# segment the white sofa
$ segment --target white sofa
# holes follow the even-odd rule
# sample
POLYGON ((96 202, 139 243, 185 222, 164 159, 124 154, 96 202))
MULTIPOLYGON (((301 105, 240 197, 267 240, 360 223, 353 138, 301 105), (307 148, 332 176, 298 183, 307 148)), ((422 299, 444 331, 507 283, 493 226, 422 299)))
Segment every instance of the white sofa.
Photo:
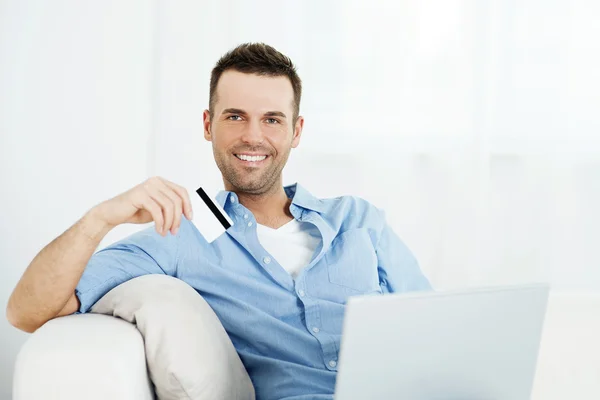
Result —
MULTIPOLYGON (((49 322, 32 335, 20 351, 16 364, 13 400, 54 399, 68 400, 84 398, 88 400, 103 399, 153 399, 154 393, 146 369, 143 340, 137 329, 128 322, 104 315, 87 314, 59 318, 49 322)), ((552 293, 550 299, 545 324, 532 400, 600 399, 600 294, 570 293, 552 293)))
POLYGON ((142 400, 157 397, 163 400, 193 399, 198 400, 226 399, 231 400, 255 400, 254 388, 245 368, 218 317, 207 302, 187 283, 169 276, 155 274, 137 277, 115 287, 93 305, 91 314, 73 315, 52 320, 39 329, 25 344, 17 358, 13 389, 13 399, 81 399, 142 400))
POLYGON ((95 314, 82 314, 63 317, 51 320, 30 336, 20 351, 16 361, 13 388, 13 399, 25 400, 42 399, 110 399, 114 400, 129 399, 149 400, 154 398, 154 391, 147 372, 143 338, 134 325, 121 319, 105 315, 95 314))

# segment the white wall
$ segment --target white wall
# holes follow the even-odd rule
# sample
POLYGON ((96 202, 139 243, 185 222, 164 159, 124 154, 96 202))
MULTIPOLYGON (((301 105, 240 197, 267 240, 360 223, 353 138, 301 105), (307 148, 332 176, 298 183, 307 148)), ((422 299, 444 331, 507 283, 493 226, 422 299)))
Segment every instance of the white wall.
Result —
POLYGON ((201 110, 206 107, 210 68, 219 55, 243 41, 266 41, 290 56, 298 66, 305 87, 301 112, 306 118, 304 137, 298 149, 294 150, 284 176, 287 183, 299 181, 318 195, 358 194, 385 208, 394 227, 416 253, 424 269, 438 288, 549 280, 556 289, 600 289, 600 256, 593 246, 600 237, 600 138, 597 111, 600 107, 600 46, 596 18, 600 16, 600 6, 593 1, 578 0, 571 2, 443 0, 290 2, 233 0, 229 2, 163 2, 157 15, 160 28, 156 157, 156 172, 178 182, 201 181, 216 185, 220 180, 209 145, 202 139, 201 110))
MULTIPOLYGON (((24 1, 0 0, 0 102, 1 210, 9 210, 2 219, 0 249, 4 268, 0 288, 1 307, 34 254, 91 206, 157 173, 181 184, 201 182, 213 188, 221 184, 209 144, 202 138, 202 110, 207 107, 209 71, 219 56, 242 41, 266 41, 295 60, 305 88, 301 111, 306 119, 304 138, 292 155, 284 176, 287 183, 298 181, 318 195, 360 194, 386 210, 393 225, 415 253, 437 288, 547 280, 559 289, 600 291, 599 253, 593 248, 600 237, 600 119, 599 24, 600 6, 593 0, 564 2, 480 0, 329 1, 127 2, 24 1)), ((0 318, 0 395, 9 393, 12 361, 24 337, 0 318)), ((104 244, 129 232, 134 226, 114 231, 104 244)))
MULTIPOLYGON (((148 148, 149 134, 152 130, 152 81, 154 41, 154 10, 151 1, 113 1, 91 2, 61 1, 0 1, 0 175, 1 199, 0 250, 1 268, 0 277, 0 399, 10 399, 12 369, 16 353, 27 336, 10 326, 3 317, 8 296, 26 267, 39 250, 66 229, 93 205, 128 188, 146 177, 148 166, 148 148)), ((131 231, 129 226, 112 232, 105 242, 131 231)))

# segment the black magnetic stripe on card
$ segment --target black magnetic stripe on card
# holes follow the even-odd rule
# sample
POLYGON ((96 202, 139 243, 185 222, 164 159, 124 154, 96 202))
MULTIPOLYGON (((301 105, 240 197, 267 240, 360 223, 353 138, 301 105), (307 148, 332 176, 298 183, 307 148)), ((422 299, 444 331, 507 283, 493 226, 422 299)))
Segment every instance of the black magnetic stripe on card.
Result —
POLYGON ((196 190, 196 192, 208 207, 214 215, 219 221, 225 230, 230 229, 231 225, 227 219, 223 215, 221 212, 201 187, 196 190))

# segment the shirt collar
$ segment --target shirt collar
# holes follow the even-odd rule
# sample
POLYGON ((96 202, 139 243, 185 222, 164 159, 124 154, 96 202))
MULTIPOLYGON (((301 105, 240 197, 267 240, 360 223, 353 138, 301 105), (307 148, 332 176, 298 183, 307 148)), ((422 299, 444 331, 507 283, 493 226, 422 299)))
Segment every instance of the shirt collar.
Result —
POLYGON ((291 185, 285 186, 284 189, 288 197, 292 199, 292 204, 296 205, 305 209, 320 212, 325 212, 325 204, 319 199, 314 196, 298 183, 296 183, 291 185))
MULTIPOLYGON (((309 210, 320 212, 325 212, 325 204, 319 199, 314 196, 299 184, 295 182, 295 184, 284 186, 284 190, 289 198, 292 198, 292 204, 303 208, 309 210)), ((220 206, 225 209, 225 205, 228 199, 230 203, 237 203, 238 198, 235 192, 222 190, 217 194, 216 199, 220 206)))

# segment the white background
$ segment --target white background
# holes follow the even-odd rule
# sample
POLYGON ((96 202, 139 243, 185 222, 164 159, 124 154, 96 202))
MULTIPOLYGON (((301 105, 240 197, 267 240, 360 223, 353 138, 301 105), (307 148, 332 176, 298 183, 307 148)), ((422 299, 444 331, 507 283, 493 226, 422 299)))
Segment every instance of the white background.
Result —
MULTIPOLYGON (((300 113, 306 117, 304 136, 299 148, 293 151, 284 176, 286 184, 298 181, 318 196, 360 195, 385 210, 397 233, 408 243, 436 289, 548 280, 558 290, 600 292, 600 254, 594 246, 600 239, 600 29, 600 3, 592 0, 554 1, 529 0, 275 1, 81 1, 0 0, 0 210, 0 307, 2 311, 17 280, 39 250, 75 222, 89 207, 157 174, 179 183, 202 182, 211 187, 222 184, 208 143, 202 138, 202 110, 207 107, 209 74, 218 57, 241 42, 266 41, 294 59, 305 87, 300 113)), ((26 337, 0 318, 0 399, 10 398, 12 368, 17 351, 26 337)), ((108 235, 103 246, 141 227, 121 226, 108 235)))

